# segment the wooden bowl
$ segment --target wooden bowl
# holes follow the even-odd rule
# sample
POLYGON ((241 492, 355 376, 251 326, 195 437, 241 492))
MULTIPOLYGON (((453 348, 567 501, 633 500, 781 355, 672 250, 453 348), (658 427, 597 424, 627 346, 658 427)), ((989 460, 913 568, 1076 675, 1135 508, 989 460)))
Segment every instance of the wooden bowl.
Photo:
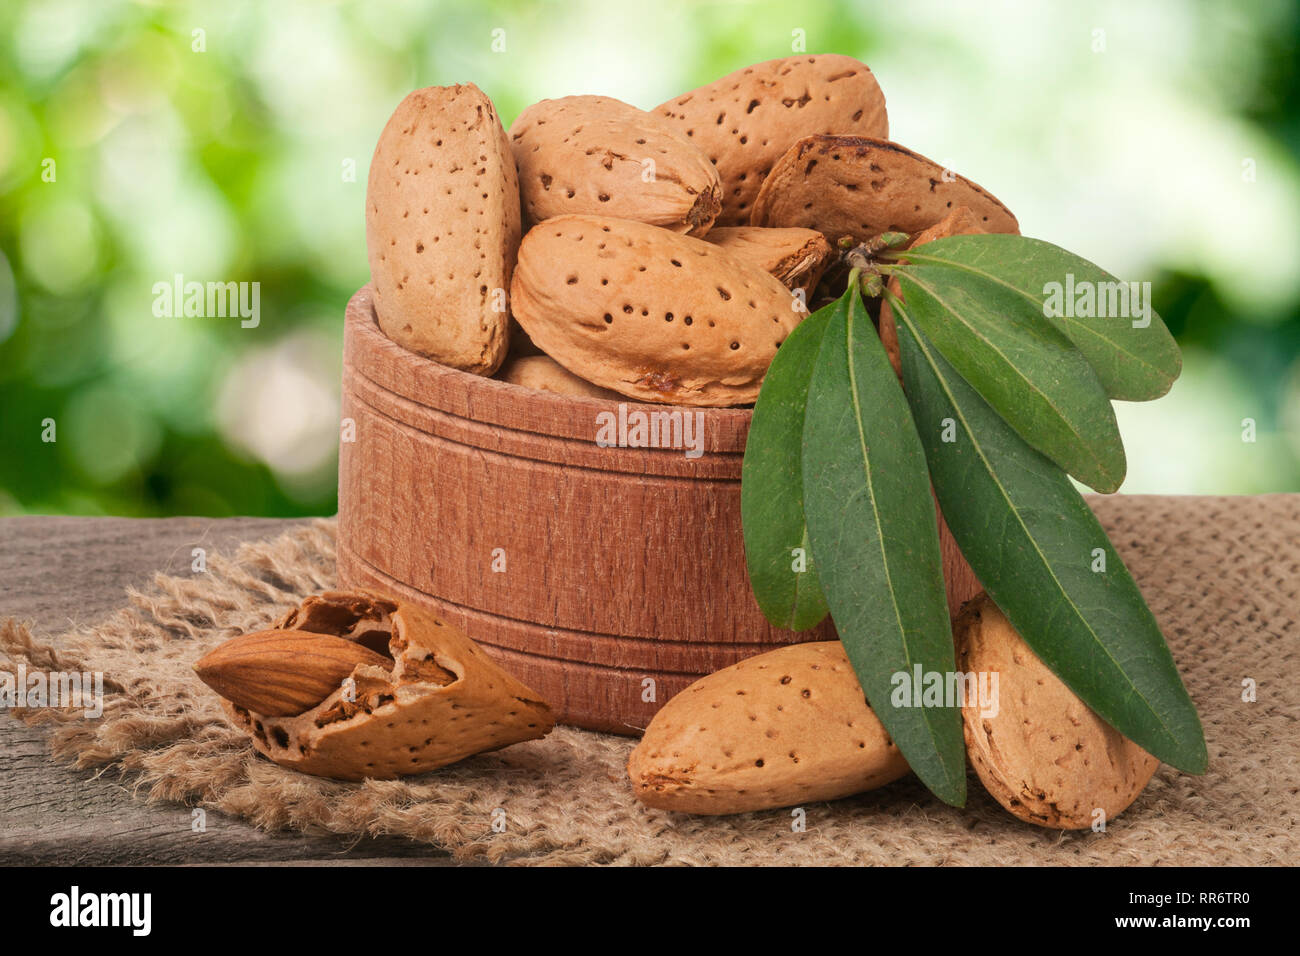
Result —
MULTIPOLYGON (((346 311, 342 407, 344 433, 340 461, 338 572, 342 585, 373 587, 425 606, 463 627, 488 653, 547 700, 564 723, 623 734, 639 733, 665 701, 705 674, 780 645, 835 637, 830 621, 807 633, 776 629, 763 618, 747 582, 740 521, 740 476, 749 409, 680 409, 541 392, 441 366, 389 341, 378 328, 368 285, 351 298, 346 311), (627 411, 699 413, 703 453, 689 458, 681 448, 599 447, 600 414, 618 415, 620 403, 627 411)), ((954 609, 979 588, 942 527, 950 606, 954 609)))

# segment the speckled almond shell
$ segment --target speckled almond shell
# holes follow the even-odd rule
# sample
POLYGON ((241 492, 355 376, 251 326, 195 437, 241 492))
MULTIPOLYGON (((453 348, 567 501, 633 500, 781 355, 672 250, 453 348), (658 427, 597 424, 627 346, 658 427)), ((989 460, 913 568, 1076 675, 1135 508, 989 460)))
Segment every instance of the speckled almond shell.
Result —
POLYGON ((799 140, 780 158, 763 184, 753 207, 752 225, 775 227, 798 226, 820 230, 832 244, 847 235, 859 243, 889 230, 916 234, 941 220, 958 206, 966 206, 986 232, 1018 233, 1017 220, 1003 204, 978 185, 944 170, 940 165, 897 144, 879 138, 816 135, 799 140))
POLYGON ((822 234, 812 230, 795 228, 779 229, 745 226, 715 228, 711 231, 706 240, 739 257, 753 262, 777 278, 790 290, 803 290, 807 302, 835 252, 822 234))
POLYGON ((512 355, 506 360, 496 377, 506 382, 532 389, 568 395, 589 397, 617 401, 623 397, 609 390, 601 388, 575 375, 546 355, 512 355))
POLYGON ((701 235, 708 231, 721 208, 719 175, 700 149, 661 117, 612 98, 597 96, 573 96, 542 101, 526 109, 511 126, 509 133, 518 171, 525 224, 530 224, 563 214, 602 215, 645 222, 678 232, 701 235))
POLYGON ((1093 826, 1095 809, 1102 809, 1108 822, 1134 802, 1157 769, 1159 762, 1096 715, 1037 658, 987 596, 982 594, 966 604, 954 625, 959 670, 998 673, 997 716, 982 717, 979 706, 963 707, 964 732, 969 758, 986 789, 1002 806, 1022 820, 1053 829, 1084 829, 1093 826))
POLYGON ((383 130, 370 166, 366 208, 367 245, 378 325, 388 337, 404 347, 449 366, 484 375, 497 370, 508 347, 508 291, 520 236, 519 193, 514 161, 506 136, 490 99, 473 84, 419 89, 403 99, 383 130))
POLYGON ((345 780, 386 779, 428 771, 479 753, 546 736, 555 724, 550 707, 529 688, 499 668, 464 633, 418 608, 365 592, 328 592, 312 597, 277 623, 275 627, 333 634, 393 656, 394 668, 360 665, 353 671, 355 701, 345 700, 342 687, 309 711, 295 717, 266 717, 223 702, 235 725, 249 733, 256 749, 278 764, 308 774, 345 780))
MULTIPOLYGON (((965 206, 957 206, 941 221, 924 230, 911 241, 908 248, 914 248, 934 240, 956 235, 981 234, 988 231, 982 227, 977 217, 965 206)), ((895 371, 901 381, 902 375, 896 324, 891 307, 886 299, 881 299, 879 325, 879 336, 895 371)), ((898 279, 890 279, 889 288, 894 295, 902 297, 898 279)), ((906 257, 900 257, 903 262, 906 257)))
POLYGON ((857 60, 843 55, 800 55, 764 62, 738 70, 714 82, 661 104, 653 111, 671 121, 704 151, 720 172, 724 200, 716 226, 747 224, 757 192, 775 163, 798 138, 821 132, 887 138, 888 124, 884 97, 870 68, 857 60))
POLYGON ((640 401, 699 406, 726 406, 753 402, 778 345, 806 314, 782 283, 762 269, 707 242, 641 223, 604 217, 563 216, 542 222, 525 235, 512 285, 513 313, 529 336, 547 354, 580 378, 640 401))
POLYGON ((700 679, 666 703, 653 719, 629 760, 628 771, 636 797, 648 806, 689 813, 714 815, 745 812, 840 798, 884 785, 910 772, 907 763, 868 704, 840 642, 834 641, 793 645, 750 658, 700 679))

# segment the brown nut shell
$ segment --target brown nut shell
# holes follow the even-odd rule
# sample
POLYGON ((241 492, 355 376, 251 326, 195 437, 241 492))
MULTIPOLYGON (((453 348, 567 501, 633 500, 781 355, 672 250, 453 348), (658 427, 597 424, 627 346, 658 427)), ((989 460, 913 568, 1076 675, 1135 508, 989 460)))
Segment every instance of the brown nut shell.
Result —
POLYGON ((652 807, 689 813, 715 815, 745 812, 841 798, 887 784, 910 772, 905 760, 868 704, 840 642, 834 641, 792 645, 750 658, 700 679, 666 703, 651 722, 628 762, 628 772, 637 799, 652 807))
POLYGON ((561 394, 617 401, 623 397, 616 393, 593 384, 575 375, 546 355, 510 356, 495 376, 503 381, 531 389, 561 394))
POLYGON ((884 96, 870 68, 852 57, 828 54, 792 56, 751 65, 664 103, 653 111, 670 121, 705 153, 718 169, 723 187, 723 202, 716 226, 748 225, 752 206, 764 179, 793 142, 810 134, 833 133, 885 138, 889 132, 884 96))
POLYGON ((416 90, 401 102, 383 130, 371 162, 366 203, 367 245, 378 325, 388 337, 404 347, 448 366, 488 376, 500 366, 508 347, 508 291, 520 236, 519 194, 513 155, 491 100, 472 84, 416 90))
POLYGON ((787 288, 766 271, 705 241, 637 222, 601 217, 567 216, 553 218, 531 229, 523 241, 512 287, 514 315, 530 337, 543 351, 580 378, 639 401, 697 406, 725 406, 753 402, 778 345, 806 314, 787 288))
POLYGON ((529 225, 563 214, 597 215, 636 220, 694 236, 706 233, 721 209, 719 174, 696 145, 661 117, 607 96, 575 96, 542 101, 527 108, 511 126, 509 134, 518 170, 525 223, 529 225))
POLYGON ((895 143, 868 137, 816 135, 799 140, 782 156, 764 182, 753 207, 752 225, 775 227, 803 227, 821 231, 832 244, 847 236, 860 243, 887 231, 916 234, 940 221, 959 205, 967 207, 985 232, 1018 233, 1018 223, 1008 209, 982 187, 895 143))
POLYGON ((954 625, 959 670, 998 674, 996 715, 985 716, 978 705, 963 707, 964 732, 969 758, 985 788, 1000 804, 1019 819, 1044 827, 1064 829, 1089 829, 1103 812, 1107 822, 1135 802, 1160 763, 1097 716, 1037 658, 986 594, 981 594, 965 605, 954 625))
POLYGON ((796 228, 783 229, 748 226, 714 228, 705 239, 739 257, 753 262, 777 278, 789 289, 802 291, 807 301, 834 255, 834 251, 823 235, 812 230, 796 228))

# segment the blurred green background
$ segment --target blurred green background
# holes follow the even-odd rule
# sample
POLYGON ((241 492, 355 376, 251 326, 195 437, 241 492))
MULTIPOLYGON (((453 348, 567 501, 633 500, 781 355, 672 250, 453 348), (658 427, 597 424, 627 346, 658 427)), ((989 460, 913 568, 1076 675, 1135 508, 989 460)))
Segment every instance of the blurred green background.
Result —
POLYGON ((1185 376, 1161 402, 1118 407, 1131 462, 1127 492, 1300 491, 1300 114, 1297 6, 1291 2, 867 3, 603 3, 221 2, 132 3, 109 0, 5 1, 0 18, 0 513, 283 515, 334 513, 342 316, 347 297, 367 279, 363 208, 368 159, 388 114, 411 88, 474 81, 494 99, 507 125, 531 101, 581 92, 610 94, 645 108, 746 64, 798 51, 851 53, 873 67, 888 99, 892 138, 987 186, 1018 215, 1024 232, 1066 246, 1128 279, 1153 281, 1156 305, 1184 347, 1185 376), (243 329, 238 318, 155 317, 153 285, 180 274, 188 281, 260 282, 261 324, 243 329), (1255 441, 1243 441, 1243 420, 1254 421, 1255 441))

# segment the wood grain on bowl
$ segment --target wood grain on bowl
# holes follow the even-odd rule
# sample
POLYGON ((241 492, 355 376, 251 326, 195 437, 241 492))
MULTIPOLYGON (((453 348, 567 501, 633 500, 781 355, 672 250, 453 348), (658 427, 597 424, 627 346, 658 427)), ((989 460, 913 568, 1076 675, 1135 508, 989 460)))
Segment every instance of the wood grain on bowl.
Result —
MULTIPOLYGON (((402 348, 384 337, 376 323, 368 286, 351 299, 346 314, 342 416, 355 422, 355 440, 341 443, 338 562, 341 585, 375 587, 443 614, 549 702, 564 723, 626 734, 642 731, 660 706, 699 677, 783 644, 835 638, 829 622, 802 634, 773 628, 763 617, 748 586, 740 522, 740 473, 750 412, 742 408, 682 408, 621 403, 626 413, 689 414, 701 426, 698 457, 680 448, 601 447, 596 442, 606 416, 619 417, 618 401, 541 392, 451 369, 402 348)), ((943 542, 950 604, 955 608, 980 589, 949 537, 943 542)))

